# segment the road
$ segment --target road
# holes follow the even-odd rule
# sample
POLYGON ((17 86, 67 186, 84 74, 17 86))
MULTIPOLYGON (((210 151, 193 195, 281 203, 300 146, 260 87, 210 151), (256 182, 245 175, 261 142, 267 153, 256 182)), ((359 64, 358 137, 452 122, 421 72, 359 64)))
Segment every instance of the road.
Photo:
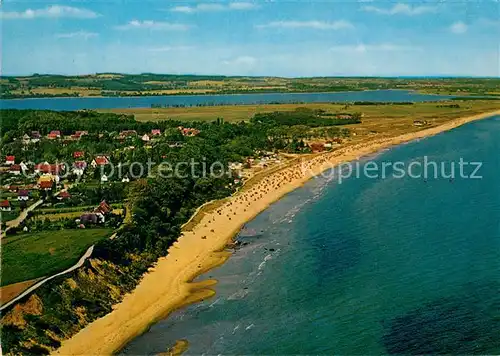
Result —
MULTIPOLYGON (((16 219, 12 220, 6 222, 6 227, 5 231, 2 231, 1 235, 2 239, 6 234, 9 229, 17 227, 27 218, 28 213, 34 210, 44 202, 44 201, 45 200, 41 199, 36 202, 21 212, 19 216, 16 219)), ((54 196, 58 196, 61 192, 66 191, 70 188, 72 187, 70 186, 67 187, 55 193, 54 196)))

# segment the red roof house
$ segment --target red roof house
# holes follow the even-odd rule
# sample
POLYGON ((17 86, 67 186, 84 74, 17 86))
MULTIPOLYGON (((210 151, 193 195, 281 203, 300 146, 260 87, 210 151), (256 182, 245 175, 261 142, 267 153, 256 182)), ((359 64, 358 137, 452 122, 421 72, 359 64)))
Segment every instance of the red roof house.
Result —
POLYGON ((97 156, 91 163, 92 167, 103 166, 109 164, 109 161, 107 157, 105 156, 97 156))
POLYGON ((84 156, 84 152, 82 151, 75 151, 73 154, 73 158, 77 159, 78 158, 82 158, 84 156))
POLYGON ((156 136, 161 135, 161 130, 159 129, 153 129, 152 128, 151 133, 152 136, 156 136))
POLYGON ((21 174, 22 170, 21 166, 18 164, 14 164, 10 166, 9 171, 12 174, 18 175, 21 174))
POLYGON ((62 191, 58 196, 58 199, 62 200, 63 199, 67 199, 71 198, 71 194, 66 191, 62 191))
POLYGON ((48 135, 48 138, 51 139, 56 139, 61 137, 61 134, 59 130, 55 130, 51 131, 48 135))
POLYGON ((15 163, 15 156, 11 155, 7 156, 6 155, 5 164, 11 165, 15 163))
POLYGON ((39 188, 42 189, 47 190, 51 190, 53 186, 53 182, 50 180, 47 180, 39 182, 39 188))
POLYGON ((11 210, 11 206, 9 201, 7 200, 3 200, 1 201, 0 202, 0 210, 3 211, 9 211, 11 210))
POLYGON ((111 206, 110 206, 104 199, 94 211, 95 212, 99 212, 104 215, 105 215, 111 212, 112 210, 111 206))

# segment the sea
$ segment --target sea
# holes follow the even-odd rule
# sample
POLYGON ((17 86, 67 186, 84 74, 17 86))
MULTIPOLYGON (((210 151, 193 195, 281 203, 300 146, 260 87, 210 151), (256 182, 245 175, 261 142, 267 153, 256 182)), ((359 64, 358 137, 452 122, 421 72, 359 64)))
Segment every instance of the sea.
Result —
POLYGON ((265 355, 325 354, 352 355, 408 354, 500 354, 500 116, 475 122, 438 135, 396 146, 314 179, 281 199, 244 226, 238 236, 240 246, 225 264, 199 277, 218 279, 214 297, 174 312, 128 344, 121 353, 125 355, 154 355, 165 351, 181 338, 189 342, 188 355, 265 355), (388 167, 384 175, 375 173, 373 167, 381 167, 384 162, 388 167), (396 162, 407 170, 404 176, 393 167, 396 162), (339 179, 347 174, 352 169, 351 177, 339 179), (427 173, 421 167, 430 163, 427 173))
POLYGON ((149 108, 153 106, 170 107, 180 106, 185 107, 198 106, 260 104, 281 103, 314 103, 367 101, 386 102, 417 102, 447 100, 452 96, 425 94, 402 90, 373 90, 371 91, 337 92, 309 93, 278 93, 244 94, 200 95, 141 96, 135 97, 68 97, 46 98, 12 99, 0 99, 0 109, 30 109, 67 111, 89 109, 139 108, 149 108))

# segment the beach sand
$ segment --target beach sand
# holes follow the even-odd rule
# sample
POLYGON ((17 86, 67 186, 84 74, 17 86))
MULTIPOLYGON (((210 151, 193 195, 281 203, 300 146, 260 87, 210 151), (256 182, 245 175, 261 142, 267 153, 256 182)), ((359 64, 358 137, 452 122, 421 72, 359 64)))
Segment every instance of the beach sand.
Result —
POLYGON ((93 322, 64 343, 54 354, 69 355, 111 354, 119 350, 135 337, 148 329, 151 324, 165 317, 175 309, 213 296, 216 292, 212 288, 216 283, 215 279, 194 283, 190 282, 197 276, 225 262, 231 253, 223 250, 243 225, 286 194, 299 187, 314 176, 341 163, 352 161, 385 148, 452 129, 466 123, 500 114, 500 110, 492 112, 456 119, 442 125, 391 138, 377 138, 368 142, 345 147, 304 160, 265 176, 251 187, 236 194, 212 213, 206 214, 192 231, 186 231, 171 247, 167 256, 159 259, 153 270, 146 274, 135 290, 125 296, 122 302, 116 305, 111 313, 93 322))

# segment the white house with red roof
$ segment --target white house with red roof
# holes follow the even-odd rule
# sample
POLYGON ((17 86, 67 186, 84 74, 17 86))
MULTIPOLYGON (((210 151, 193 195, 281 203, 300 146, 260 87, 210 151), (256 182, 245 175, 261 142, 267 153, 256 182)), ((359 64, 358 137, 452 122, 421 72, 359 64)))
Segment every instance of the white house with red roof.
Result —
POLYGON ((53 130, 47 135, 48 139, 57 139, 61 137, 61 132, 58 130, 53 130))
POLYGON ((154 136, 160 136, 161 134, 161 130, 159 129, 152 129, 151 131, 151 135, 154 136))
POLYGON ((101 166, 103 166, 109 164, 109 160, 108 159, 106 156, 97 156, 92 160, 91 165, 94 168, 101 166))
POLYGON ((15 164, 10 166, 9 171, 10 174, 19 175, 23 172, 22 171, 21 165, 17 164, 15 164))
POLYGON ((6 156, 5 163, 7 165, 11 165, 15 164, 15 156, 11 155, 7 155, 9 156, 6 156))
POLYGON ((11 206, 9 201, 7 200, 3 200, 1 201, 0 202, 0 211, 11 211, 11 206))

